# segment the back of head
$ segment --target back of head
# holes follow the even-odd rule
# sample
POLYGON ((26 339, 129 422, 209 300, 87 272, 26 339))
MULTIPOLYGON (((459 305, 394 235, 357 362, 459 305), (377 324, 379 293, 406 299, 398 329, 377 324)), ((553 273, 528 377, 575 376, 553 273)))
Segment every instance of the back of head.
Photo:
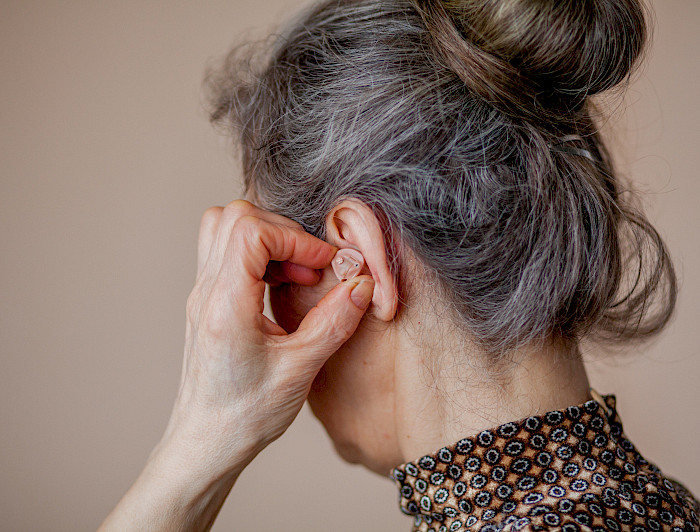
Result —
POLYGON ((575 125, 580 118, 579 113, 589 97, 615 86, 627 78, 644 47, 646 36, 644 12, 638 0, 415 0, 414 4, 425 22, 440 62, 457 74, 471 90, 511 116, 525 119, 545 127, 575 125))
POLYGON ((255 64, 244 47, 234 49, 223 67, 209 75, 213 121, 225 124, 241 142, 246 187, 253 189, 264 207, 294 219, 311 233, 323 238, 325 216, 342 198, 357 198, 370 205, 385 227, 396 276, 404 272, 408 255, 417 258, 457 322, 461 324, 487 353, 495 357, 528 344, 556 339, 575 343, 584 338, 616 342, 647 338, 661 330, 672 314, 676 296, 675 274, 664 243, 649 222, 623 196, 592 116, 591 96, 623 83, 629 76, 644 47, 646 32, 644 12, 638 0, 327 0, 310 8, 279 37, 263 63, 255 64))

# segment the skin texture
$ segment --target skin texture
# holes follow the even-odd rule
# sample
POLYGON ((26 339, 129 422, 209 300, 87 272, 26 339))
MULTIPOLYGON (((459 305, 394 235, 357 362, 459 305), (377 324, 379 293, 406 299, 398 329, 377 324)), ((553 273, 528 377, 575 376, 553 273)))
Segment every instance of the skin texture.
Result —
POLYGON ((292 335, 263 315, 265 283, 294 282, 302 286, 318 283, 317 269, 327 268, 338 249, 304 232, 295 222, 259 209, 247 201, 237 200, 225 207, 213 207, 205 212, 200 226, 197 279, 187 301, 185 346, 180 386, 165 434, 150 456, 144 470, 99 530, 208 530, 241 471, 263 449, 282 434, 300 411, 315 375, 330 355, 351 335, 369 304, 374 283, 370 277, 362 275, 332 289, 307 313, 292 335))
MULTIPOLYGON (((393 467, 487 428, 533 414, 577 404, 590 398, 588 380, 578 351, 569 352, 555 346, 520 351, 496 374, 487 370, 488 362, 463 333, 452 328, 434 312, 433 302, 416 297, 404 308, 400 318, 395 318, 398 305, 397 288, 389 271, 380 225, 370 208, 357 200, 344 200, 329 214, 326 220, 327 240, 335 246, 357 248, 366 259, 368 271, 376 282, 372 303, 352 337, 326 362, 315 379, 308 398, 312 410, 323 424, 341 456, 348 461, 362 464, 378 474, 387 475, 393 467)), ((283 285, 270 289, 271 306, 276 319, 287 330, 294 330, 300 319, 337 281, 329 267, 324 270, 320 282, 313 286, 283 285)))
POLYGON ((261 450, 281 435, 293 421, 307 398, 314 412, 325 427, 342 457, 384 475, 394 466, 463 437, 505 421, 581 402, 589 398, 586 374, 577 353, 564 353, 548 348, 516 353, 507 371, 489 377, 476 350, 469 347, 463 331, 455 330, 418 295, 397 318, 398 290, 388 265, 382 230, 371 209, 360 201, 344 200, 327 215, 327 243, 304 232, 293 220, 261 210, 248 201, 237 200, 225 207, 212 207, 204 213, 200 229, 197 279, 187 302, 186 337, 180 386, 166 430, 138 478, 103 523, 99 530, 209 530, 240 473, 261 450), (367 263, 360 276, 340 283, 332 272, 331 261, 340 246, 359 250, 367 263), (276 323, 263 315, 265 284, 270 284, 270 300, 276 323))

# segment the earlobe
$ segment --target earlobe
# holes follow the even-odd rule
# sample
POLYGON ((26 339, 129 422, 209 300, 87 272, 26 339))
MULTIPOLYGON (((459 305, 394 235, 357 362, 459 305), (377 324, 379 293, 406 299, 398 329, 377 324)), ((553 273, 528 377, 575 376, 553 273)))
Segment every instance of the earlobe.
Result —
MULTIPOLYGON (((372 303, 368 312, 383 321, 391 321, 395 316, 398 304, 398 295, 397 286, 388 264, 384 234, 378 219, 370 207, 358 200, 349 199, 343 201, 331 210, 326 219, 326 236, 329 243, 342 249, 356 250, 359 256, 364 259, 365 267, 361 266, 357 274, 368 273, 374 278, 375 285, 372 303)), ((333 264, 334 270, 337 264, 333 264)))

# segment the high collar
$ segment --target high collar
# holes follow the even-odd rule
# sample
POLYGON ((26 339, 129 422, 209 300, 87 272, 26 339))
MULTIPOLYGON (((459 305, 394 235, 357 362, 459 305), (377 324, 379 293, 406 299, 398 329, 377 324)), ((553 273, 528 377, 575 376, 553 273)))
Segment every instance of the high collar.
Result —
POLYGON ((610 486, 615 485, 615 496, 633 501, 632 493, 642 493, 641 483, 661 472, 638 454, 635 448, 623 435, 623 426, 616 409, 616 398, 613 394, 602 396, 591 389, 592 399, 581 404, 503 424, 462 440, 419 459, 396 467, 391 474, 400 489, 400 507, 403 512, 416 518, 414 530, 479 530, 484 524, 499 530, 508 523, 519 530, 522 519, 532 524, 544 520, 542 525, 578 521, 573 505, 596 504, 612 494, 610 486))

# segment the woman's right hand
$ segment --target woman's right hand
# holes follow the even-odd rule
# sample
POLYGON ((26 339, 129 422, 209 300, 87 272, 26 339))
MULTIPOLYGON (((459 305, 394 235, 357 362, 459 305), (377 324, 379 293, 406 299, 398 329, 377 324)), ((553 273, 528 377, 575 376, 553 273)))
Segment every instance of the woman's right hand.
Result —
POLYGON ((293 282, 306 285, 316 284, 321 278, 316 270, 329 267, 337 248, 307 233, 293 220, 259 209, 247 201, 237 200, 224 207, 212 207, 205 212, 200 227, 196 283, 187 301, 185 347, 179 390, 165 434, 152 454, 143 474, 104 524, 122 526, 148 525, 149 529, 208 529, 238 475, 260 450, 280 436, 292 422, 303 405, 315 376, 324 363, 354 332, 372 298, 374 283, 370 276, 364 275, 338 284, 306 315, 296 331, 290 334, 263 315, 265 283, 293 282), (133 513, 135 507, 141 517, 157 517, 157 522, 134 519, 118 520, 133 513), (153 489, 162 496, 152 504, 144 503, 144 493, 153 498, 153 489))
POLYGON ((323 364, 354 332, 371 299, 374 284, 370 276, 361 276, 336 286, 309 312, 296 331, 290 334, 263 315, 265 283, 294 282, 305 285, 315 285, 321 278, 316 270, 330 265, 337 248, 307 233, 295 221, 258 208, 246 201, 237 200, 227 206, 210 208, 203 216, 200 229, 197 280, 188 300, 185 350, 180 387, 166 435, 191 441, 197 452, 208 451, 212 464, 233 465, 242 451, 250 458, 283 433, 302 407, 314 378, 323 364))

